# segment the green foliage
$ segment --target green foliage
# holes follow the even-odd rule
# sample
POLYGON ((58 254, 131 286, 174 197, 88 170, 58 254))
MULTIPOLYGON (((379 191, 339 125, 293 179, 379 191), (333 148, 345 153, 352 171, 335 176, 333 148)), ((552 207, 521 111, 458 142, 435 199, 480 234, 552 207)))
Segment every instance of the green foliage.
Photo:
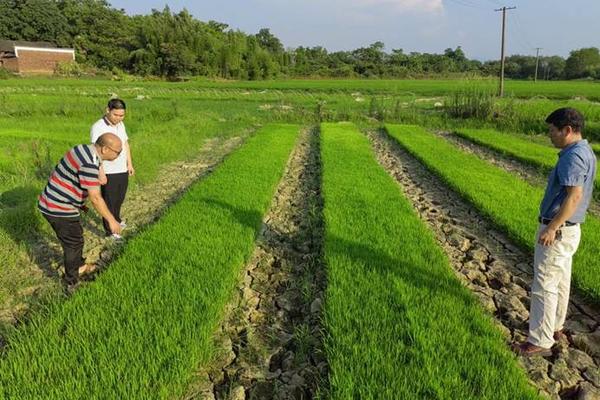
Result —
POLYGON ((38 41, 48 41, 63 44, 68 41, 68 36, 66 33, 69 27, 67 18, 63 15, 57 1, 39 0, 0 0, 0 22, 4 22, 0 30, 0 38, 4 39, 38 41))
MULTIPOLYGON (((498 61, 482 63, 476 60, 469 60, 460 46, 446 49, 443 54, 412 52, 406 55, 402 49, 393 49, 391 53, 386 53, 382 41, 350 51, 329 52, 321 46, 307 47, 286 50, 280 40, 265 27, 254 35, 229 29, 228 25, 214 21, 203 22, 196 19, 185 9, 176 14, 166 6, 162 11, 154 10, 148 15, 127 16, 122 10, 115 9, 105 0, 0 0, 0 38, 51 42, 75 48, 78 61, 106 70, 118 69, 143 76, 155 75, 172 79, 187 75, 256 80, 269 79, 282 75, 304 77, 334 77, 399 78, 445 76, 498 75, 498 61)), ((565 68, 565 60, 559 56, 540 57, 540 79, 556 79, 599 75, 592 48, 573 51, 565 68)), ((506 77, 521 79, 532 78, 535 70, 535 57, 515 55, 507 58, 506 77)))
POLYGON ((0 80, 5 80, 13 77, 13 74, 9 71, 4 68, 0 68, 0 80))
POLYGON ((589 48, 584 48, 577 50, 571 51, 570 55, 566 61, 565 70, 567 79, 591 77, 592 78, 600 78, 600 49, 593 47, 589 48))
POLYGON ((472 118, 477 118, 482 120, 486 120, 492 117, 494 109, 495 99, 495 95, 490 91, 483 88, 473 87, 473 88, 456 91, 450 98, 449 104, 446 107, 446 111, 452 118, 461 118, 465 119, 472 118))
POLYGON ((55 76, 66 77, 80 77, 86 73, 84 66, 76 62, 59 62, 56 66, 54 72, 55 76))
POLYGON ((536 399, 536 394, 504 343, 502 336, 471 294, 454 276, 448 261, 429 230, 418 217, 393 180, 376 162, 368 141, 351 123, 322 124, 322 145, 325 234, 324 254, 328 272, 328 283, 325 306, 326 350, 330 368, 330 399, 536 399))
POLYGON ((127 399, 180 398, 199 364, 211 361, 212 336, 239 277, 240 269, 250 256, 265 213, 269 205, 296 139, 299 127, 291 125, 274 125, 266 127, 237 152, 226 159, 216 171, 196 185, 154 225, 130 241, 117 261, 94 282, 81 289, 70 300, 52 304, 47 311, 19 330, 10 339, 10 349, 0 362, 0 397, 57 399, 74 398, 118 398, 127 399))
MULTIPOLYGON (((533 251, 533 240, 538 226, 537 219, 539 212, 539 205, 543 197, 544 189, 532 186, 513 174, 495 167, 474 155, 465 153, 444 140, 417 126, 387 125, 389 133, 394 138, 413 155, 438 175, 449 185, 488 217, 501 229, 524 248, 533 251)), ((574 260, 573 280, 578 289, 596 303, 600 303, 600 276, 597 272, 600 265, 597 255, 600 250, 600 219, 589 215, 582 227, 582 241, 574 260)))

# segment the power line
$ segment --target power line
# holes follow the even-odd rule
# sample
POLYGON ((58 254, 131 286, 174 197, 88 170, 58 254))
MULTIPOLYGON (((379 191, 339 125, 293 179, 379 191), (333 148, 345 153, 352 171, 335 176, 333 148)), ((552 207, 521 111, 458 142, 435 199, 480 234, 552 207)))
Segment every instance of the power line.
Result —
POLYGON ((515 18, 515 26, 521 35, 526 44, 527 44, 528 48, 535 48, 527 38, 527 36, 522 28, 522 22, 517 12, 514 14, 515 18))

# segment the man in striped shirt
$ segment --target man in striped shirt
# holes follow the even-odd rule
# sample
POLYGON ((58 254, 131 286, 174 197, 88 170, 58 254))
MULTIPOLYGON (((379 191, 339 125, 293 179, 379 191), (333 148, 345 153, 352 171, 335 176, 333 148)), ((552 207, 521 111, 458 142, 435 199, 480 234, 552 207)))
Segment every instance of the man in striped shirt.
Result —
POLYGON ((105 133, 92 145, 78 145, 69 150, 57 165, 52 173, 46 186, 39 197, 38 208, 51 225, 61 243, 64 252, 65 278, 68 288, 74 287, 78 282, 80 274, 84 274, 92 271, 94 267, 86 264, 82 254, 84 242, 83 235, 83 229, 80 222, 80 210, 86 211, 85 201, 89 198, 93 206, 103 218, 107 220, 112 233, 119 234, 121 230, 120 224, 109 211, 100 193, 99 168, 103 160, 113 160, 118 157, 122 150, 122 142, 117 136, 111 133, 105 133))

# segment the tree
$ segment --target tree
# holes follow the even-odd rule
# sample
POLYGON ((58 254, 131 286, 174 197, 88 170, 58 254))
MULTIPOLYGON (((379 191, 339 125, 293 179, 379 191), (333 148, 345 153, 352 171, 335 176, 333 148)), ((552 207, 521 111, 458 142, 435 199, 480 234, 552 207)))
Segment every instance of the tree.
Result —
POLYGON ((595 47, 588 48, 584 48, 577 50, 571 51, 569 56, 566 61, 565 70, 565 74, 568 79, 572 79, 588 77, 592 77, 597 69, 600 68, 600 51, 595 47))
POLYGON ((39 41, 46 41, 61 45, 67 45, 70 39, 66 33, 68 27, 66 18, 62 14, 58 6, 57 2, 46 0, 27 0, 17 1, 3 0, 0 4, 0 13, 2 17, 3 26, 0 30, 4 37, 16 40, 39 41))
POLYGON ((379 76, 383 74, 383 63, 386 55, 383 50, 385 46, 383 42, 378 41, 368 46, 370 47, 356 49, 352 53, 355 63, 355 70, 358 74, 366 77, 375 76, 379 76))
POLYGON ((256 38, 258 42, 259 46, 273 54, 280 54, 284 52, 283 46, 279 39, 272 34, 268 28, 263 28, 256 34, 256 38))

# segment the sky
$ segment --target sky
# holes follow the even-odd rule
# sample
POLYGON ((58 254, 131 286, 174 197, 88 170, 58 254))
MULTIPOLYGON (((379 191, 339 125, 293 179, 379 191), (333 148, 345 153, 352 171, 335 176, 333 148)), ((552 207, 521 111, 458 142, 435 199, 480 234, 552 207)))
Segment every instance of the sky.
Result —
POLYGON ((285 47, 322 46, 331 51, 356 49, 381 40, 386 46, 386 50, 402 49, 407 53, 412 51, 441 53, 447 48, 462 47, 468 57, 483 60, 500 59, 501 13, 493 10, 505 6, 517 6, 515 10, 507 11, 507 54, 535 54, 535 47, 541 47, 540 54, 568 56, 571 50, 586 47, 600 47, 600 0, 513 0, 505 3, 501 0, 243 0, 196 1, 188 0, 109 0, 113 7, 123 9, 129 14, 147 14, 153 9, 162 10, 167 4, 174 13, 185 8, 197 18, 204 21, 215 20, 247 33, 255 33, 262 28, 268 28, 281 40, 285 47))

